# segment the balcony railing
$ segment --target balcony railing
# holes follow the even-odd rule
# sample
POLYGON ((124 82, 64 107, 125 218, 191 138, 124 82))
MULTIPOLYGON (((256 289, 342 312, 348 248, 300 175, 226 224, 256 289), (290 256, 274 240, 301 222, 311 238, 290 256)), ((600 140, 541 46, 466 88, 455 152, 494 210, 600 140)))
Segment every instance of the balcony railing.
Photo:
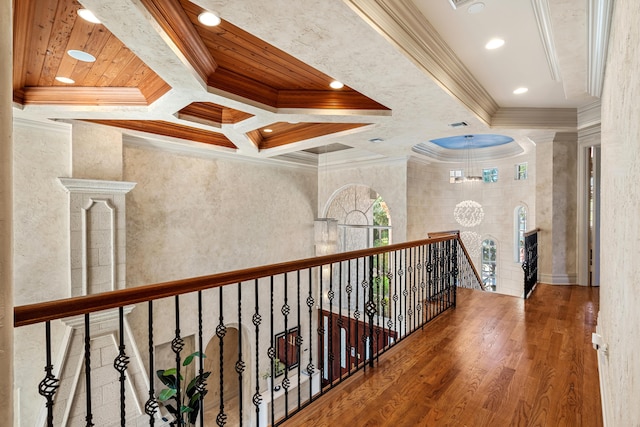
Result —
POLYGON ((456 286, 483 288, 457 234, 444 234, 430 239, 231 272, 25 306, 15 307, 15 326, 40 329, 46 361, 38 391, 43 397, 42 425, 225 425, 278 425, 359 370, 373 369, 381 354, 448 309, 456 306, 456 286), (53 349, 53 337, 64 337, 58 349, 53 349))
POLYGON ((522 264, 522 267, 524 271, 524 299, 528 298, 537 283, 538 269, 538 239, 539 229, 535 229, 524 234, 524 260, 522 264))

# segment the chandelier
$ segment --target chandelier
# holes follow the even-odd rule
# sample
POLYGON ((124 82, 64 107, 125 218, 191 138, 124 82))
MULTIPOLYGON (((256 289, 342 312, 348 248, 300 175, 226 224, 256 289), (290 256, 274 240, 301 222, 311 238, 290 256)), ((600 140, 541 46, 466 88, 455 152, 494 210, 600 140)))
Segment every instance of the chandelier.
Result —
POLYGON ((481 204, 472 200, 464 200, 456 205, 454 209, 454 218, 461 226, 469 228, 479 225, 482 221, 484 216, 484 212, 481 204))
POLYGON ((465 143, 465 159, 464 176, 456 177, 455 180, 456 183, 474 182, 479 182, 483 181, 482 175, 474 174, 472 169, 473 165, 473 155, 472 148, 474 135, 464 135, 465 143))

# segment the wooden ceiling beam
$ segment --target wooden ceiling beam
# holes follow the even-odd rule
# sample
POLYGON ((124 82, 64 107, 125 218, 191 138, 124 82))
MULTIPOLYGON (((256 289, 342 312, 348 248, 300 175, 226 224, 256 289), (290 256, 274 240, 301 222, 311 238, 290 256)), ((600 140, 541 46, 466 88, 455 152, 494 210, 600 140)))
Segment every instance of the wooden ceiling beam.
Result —
POLYGON ((138 88, 116 87, 83 87, 61 86, 54 86, 52 87, 30 87, 24 88, 24 93, 23 100, 25 105, 86 105, 95 106, 116 105, 120 106, 129 105, 148 105, 147 100, 138 88))
POLYGON ((261 134, 261 140, 258 146, 262 150, 290 144, 301 141, 349 130, 369 125, 365 123, 302 123, 298 124, 289 124, 282 126, 273 126, 274 132, 265 137, 264 134, 261 134))
POLYGON ((85 120, 88 122, 148 133, 197 142, 235 149, 237 148, 226 136, 220 133, 183 125, 157 120, 85 120))
POLYGON ((309 90, 282 90, 278 92, 277 108, 298 108, 321 109, 341 109, 364 110, 378 110, 389 111, 389 108, 355 91, 348 89, 340 90, 313 91, 309 90))
POLYGON ((213 74, 217 68, 217 64, 210 52, 207 48, 184 10, 178 0, 142 0, 143 4, 162 28, 204 81, 206 82, 209 76, 213 74))

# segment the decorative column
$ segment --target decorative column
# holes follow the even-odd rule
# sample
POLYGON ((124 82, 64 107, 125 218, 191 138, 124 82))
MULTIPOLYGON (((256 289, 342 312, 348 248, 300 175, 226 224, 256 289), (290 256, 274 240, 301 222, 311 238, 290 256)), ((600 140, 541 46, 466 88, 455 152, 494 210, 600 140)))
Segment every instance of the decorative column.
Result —
POLYGON ((536 226, 540 229, 539 240, 538 278, 541 283, 554 284, 573 284, 577 282, 576 254, 577 240, 577 163, 576 159, 577 145, 577 133, 557 133, 551 141, 537 141, 536 154, 536 226))
MULTIPOLYGON (((69 194, 70 260, 70 293, 73 297, 100 293, 126 288, 126 202, 125 195, 135 187, 135 183, 129 182, 71 178, 58 178, 69 194)), ((148 420, 143 407, 148 391, 149 378, 139 356, 139 351, 127 319, 134 306, 128 306, 123 309, 123 331, 119 327, 119 310, 115 309, 92 313, 90 317, 90 345, 92 353, 98 352, 100 357, 91 359, 91 372, 96 373, 91 383, 91 394, 100 398, 96 405, 92 405, 92 421, 97 425, 105 425, 112 422, 115 417, 112 408, 118 408, 120 398, 118 380, 113 369, 115 359, 124 360, 124 385, 127 391, 126 420, 133 425, 140 419, 148 420), (122 349, 118 344, 122 334, 122 349), (109 375, 101 374, 108 371, 109 375)), ((85 362, 84 341, 84 315, 61 320, 67 328, 62 346, 64 365, 58 374, 61 386, 57 394, 54 418, 62 421, 61 425, 75 425, 85 419, 85 409, 77 404, 78 396, 83 392, 83 367, 85 362)))
POLYGON ((135 187, 135 183, 128 182, 95 180, 68 178, 59 178, 69 193, 70 221, 71 297, 92 294, 126 288, 126 235, 125 194, 135 187))
POLYGON ((13 392, 14 388, 13 375, 13 237, 12 231, 13 227, 12 214, 13 209, 12 182, 13 163, 12 82, 12 31, 13 25, 12 0, 0 0, 0 50, 3 54, 3 59, 0 64, 0 281, 1 285, 0 290, 0 365, 3 371, 2 379, 0 385, 0 399, 3 403, 0 407, 0 418, 8 425, 13 425, 13 392))

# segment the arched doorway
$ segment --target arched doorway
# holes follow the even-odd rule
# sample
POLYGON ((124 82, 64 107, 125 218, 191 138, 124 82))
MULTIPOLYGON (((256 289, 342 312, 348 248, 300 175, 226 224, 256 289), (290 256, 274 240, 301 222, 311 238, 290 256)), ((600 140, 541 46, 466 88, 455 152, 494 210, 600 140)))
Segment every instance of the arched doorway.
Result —
MULTIPOLYGON (((358 275, 365 270, 366 259, 361 258, 335 268, 321 277, 321 295, 328 288, 326 283, 339 284, 337 289, 331 289, 336 295, 329 300, 325 298, 326 304, 320 314, 319 321, 326 333, 322 334, 322 342, 319 348, 319 359, 323 365, 322 384, 328 384, 339 376, 344 375, 367 358, 369 349, 369 329, 362 315, 366 301, 369 301, 368 290, 361 287, 363 277, 358 275)), ((338 228, 338 253, 389 245, 391 241, 391 219, 390 210, 382 196, 368 186, 362 185, 349 185, 336 192, 327 205, 324 216, 337 220, 338 228)), ((389 316, 389 278, 384 274, 379 274, 373 293, 373 299, 378 305, 379 319, 376 324, 383 325, 389 316)), ((380 350, 396 337, 395 331, 375 326, 374 349, 380 350)), ((388 255, 382 254, 373 258, 374 268, 386 271, 392 268, 388 255)))
MULTIPOLYGON (((238 334, 242 332, 236 327, 227 325, 226 332, 222 341, 222 358, 221 351, 220 338, 215 335, 210 339, 205 348, 204 370, 211 372, 207 387, 208 392, 204 400, 204 411, 206 420, 215 420, 220 412, 221 395, 225 413, 227 417, 227 425, 240 425, 239 416, 239 388, 238 374, 236 370, 236 364, 239 352, 238 343, 238 334), (223 381, 219 381, 222 375, 223 381)), ((246 369, 243 373, 243 408, 249 407, 250 401, 250 383, 251 373, 246 369)), ((243 335, 243 354, 248 354, 248 348, 245 348, 243 335)), ((243 410, 243 418, 247 418, 248 414, 247 409, 243 410)))

